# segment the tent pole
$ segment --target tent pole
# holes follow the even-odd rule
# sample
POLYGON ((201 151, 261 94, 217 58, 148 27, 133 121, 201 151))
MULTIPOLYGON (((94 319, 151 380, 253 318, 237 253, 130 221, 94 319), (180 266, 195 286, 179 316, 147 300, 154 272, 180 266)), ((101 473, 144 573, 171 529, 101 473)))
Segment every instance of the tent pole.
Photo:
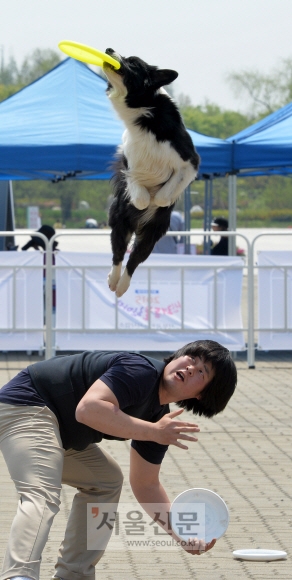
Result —
MULTIPOLYGON (((209 191, 209 201, 208 224, 208 231, 211 231, 212 216, 213 202, 213 179, 211 176, 210 180, 209 191)), ((211 237, 208 237, 208 255, 210 255, 211 249, 211 237)))
MULTIPOLYGON (((190 184, 184 191, 184 227, 185 231, 190 231, 191 229, 191 219, 190 215, 191 205, 190 184)), ((184 253, 186 254, 190 254, 190 236, 185 236, 184 239, 184 246, 185 244, 184 253)))
MULTIPOLYGON (((228 198, 229 220, 228 218, 229 226, 229 231, 236 231, 236 217, 237 193, 236 189, 237 183, 236 179, 237 179, 235 174, 233 174, 228 176, 228 198)), ((228 238, 228 253, 231 257, 236 255, 236 235, 228 238)))
POLYGON ((15 227, 14 206, 13 196, 12 181, 0 181, 0 231, 11 231, 12 235, 8 237, 0 237, 0 251, 9 250, 16 250, 14 234, 15 227))
MULTIPOLYGON (((209 180, 207 179, 205 179, 205 186, 204 205, 204 231, 207 231, 207 210, 208 206, 209 188, 209 180)), ((208 237, 204 236, 203 249, 203 254, 205 255, 207 252, 207 238, 208 237)))
MULTIPOLYGON (((213 201, 212 203, 213 187, 213 182, 212 178, 207 178, 209 179, 205 179, 205 188, 204 211, 204 231, 211 231, 212 213, 212 209, 213 201)), ((211 246, 211 240, 210 236, 204 236, 204 249, 203 251, 204 255, 209 255, 211 246)))

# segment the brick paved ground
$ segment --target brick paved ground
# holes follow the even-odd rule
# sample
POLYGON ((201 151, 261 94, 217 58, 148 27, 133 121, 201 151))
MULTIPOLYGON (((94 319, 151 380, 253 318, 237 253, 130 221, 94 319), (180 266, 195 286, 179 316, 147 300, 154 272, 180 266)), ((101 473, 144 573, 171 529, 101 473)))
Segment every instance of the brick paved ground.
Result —
MULTIPOLYGON (((236 358, 239 374, 239 382, 237 390, 227 410, 215 419, 199 419, 201 430, 199 441, 186 452, 172 446, 163 463, 162 480, 171 498, 189 487, 206 487, 222 495, 229 507, 231 519, 228 530, 210 553, 200 557, 191 557, 179 548, 163 551, 107 551, 97 570, 96 577, 105 580, 183 579, 188 580, 239 580, 244 579, 259 580, 292 579, 291 548, 292 523, 291 484, 291 467, 292 383, 291 379, 292 363, 292 353, 263 353, 257 356, 255 370, 248 370, 243 353, 236 358), (254 547, 285 550, 288 554, 287 561, 269 562, 245 562, 232 559, 232 550, 254 547)), ((48 580, 52 574, 57 548, 62 536, 74 491, 65 485, 62 492, 62 508, 55 520, 43 558, 41 580, 48 580)), ((0 509, 1 517, 0 540, 0 557, 2 558, 11 521, 15 510, 17 499, 4 463, 0 456, 0 509)), ((11 353, 7 355, 0 354, 0 385, 4 384, 22 368, 39 357, 11 353)), ((105 446, 119 462, 125 474, 125 481, 122 498, 125 502, 133 499, 128 482, 128 442, 104 442, 105 446)))

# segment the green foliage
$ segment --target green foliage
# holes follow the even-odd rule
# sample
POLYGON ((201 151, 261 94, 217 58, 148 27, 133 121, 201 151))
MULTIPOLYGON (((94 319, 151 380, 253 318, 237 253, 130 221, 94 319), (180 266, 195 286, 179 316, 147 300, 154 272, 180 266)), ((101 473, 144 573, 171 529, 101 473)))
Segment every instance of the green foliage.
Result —
POLYGON ((234 134, 247 127, 250 123, 250 119, 238 112, 227 110, 225 111, 215 104, 208 103, 195 107, 189 105, 187 106, 182 106, 180 110, 186 127, 203 134, 224 139, 234 134))
MULTIPOLYGON (((57 228, 65 226, 69 229, 72 228, 84 228, 87 217, 94 218, 100 224, 107 223, 107 213, 106 211, 90 209, 90 212, 76 209, 71 211, 70 219, 68 219, 64 225, 62 218, 62 212, 54 210, 39 203, 40 213, 42 223, 57 228)), ((27 206, 23 205, 16 205, 15 210, 15 214, 16 228, 22 229, 27 227, 27 206)))
POLYGON ((21 84, 25 85, 29 84, 42 76, 56 66, 61 60, 59 54, 52 50, 48 49, 36 49, 28 56, 24 60, 20 69, 18 73, 18 80, 21 84))
POLYGON ((14 85, 18 84, 19 81, 18 76, 18 70, 17 65, 15 59, 11 56, 6 66, 4 63, 3 55, 2 54, 2 59, 0 67, 0 84, 8 86, 10 85, 14 85))
POLYGON ((0 67, 0 102, 19 91, 19 90, 42 76, 58 64, 61 60, 59 54, 49 49, 35 49, 30 55, 26 56, 20 68, 18 68, 15 59, 11 56, 6 66, 2 60, 0 67))
MULTIPOLYGON (((283 227, 286 228, 292 226, 292 209, 273 209, 275 210, 267 209, 255 209, 251 206, 250 209, 240 210, 237 211, 237 227, 246 228, 252 227, 253 228, 270 227, 279 228, 283 227)), ((204 221, 204 215, 202 211, 201 213, 192 214, 191 225, 192 228, 198 228, 203 229, 204 221)), ((228 210, 213 210, 212 214, 213 218, 218 217, 224 217, 228 220, 228 210)))
POLYGON ((22 85, 10 85, 0 84, 0 102, 1 102, 8 98, 17 92, 22 88, 23 88, 22 85))
POLYGON ((253 117, 263 116, 269 114, 292 101, 292 58, 281 59, 278 66, 268 74, 263 74, 259 71, 250 69, 248 70, 231 72, 227 77, 227 80, 233 89, 235 96, 244 99, 253 117))
POLYGON ((292 182, 291 177, 277 176, 261 176, 259 177, 250 177, 242 178, 237 180, 237 207, 240 209, 251 208, 254 210, 266 209, 273 210, 285 210, 292 209, 292 182))
POLYGON ((266 222, 275 222, 283 224, 284 227, 287 227, 287 225, 292 224, 292 210, 284 209, 271 210, 269 209, 255 210, 251 208, 238 213, 238 221, 245 222, 257 221, 266 222))
POLYGON ((13 188, 15 204, 16 226, 18 228, 26 227, 26 208, 30 205, 36 205, 40 207, 42 222, 52 225, 59 220, 68 227, 84 227, 86 218, 94 218, 99 222, 107 221, 107 213, 111 191, 111 187, 109 181, 81 181, 67 180, 63 182, 55 183, 45 181, 38 180, 34 181, 17 181, 13 182, 13 188), (79 210, 78 205, 80 201, 87 201, 90 207, 88 210, 79 210), (62 211, 56 212, 51 209, 55 206, 60 206, 62 211))
MULTIPOLYGON (((292 181, 291 177, 278 176, 259 176, 253 177, 237 178, 237 219, 238 227, 286 227, 292 224, 292 181)), ((217 217, 222 216, 228 218, 228 178, 222 178, 213 180, 213 217, 217 217)), ((199 205, 204 208, 204 182, 196 182, 192 184, 191 191, 197 191, 196 195, 191 196, 192 205, 199 205)), ((192 219, 193 227, 203 228, 203 214, 197 214, 192 214, 192 219)))

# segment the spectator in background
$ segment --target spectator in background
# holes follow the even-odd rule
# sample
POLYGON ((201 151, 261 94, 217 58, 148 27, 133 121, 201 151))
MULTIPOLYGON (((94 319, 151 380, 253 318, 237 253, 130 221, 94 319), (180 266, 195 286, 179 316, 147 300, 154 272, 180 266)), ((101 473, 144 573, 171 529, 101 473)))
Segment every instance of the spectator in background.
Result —
MULTIPOLYGON (((163 236, 155 245, 152 253, 156 253, 177 254, 177 245, 179 242, 178 236, 163 236)), ((184 231, 184 221, 179 211, 173 211, 171 214, 169 230, 167 231, 184 231)))
MULTIPOLYGON (((22 247, 22 250, 27 250, 32 247, 33 249, 38 250, 42 249, 44 251, 43 258, 44 267, 46 263, 45 243, 42 239, 37 236, 37 232, 42 233, 49 241, 55 234, 55 229, 51 226, 47 225, 43 225, 37 230, 36 235, 32 236, 30 241, 22 247)), ((55 281, 53 278, 52 289, 52 300, 53 312, 55 311, 56 305, 56 292, 55 281)), ((46 277, 46 269, 45 267, 43 272, 44 280, 44 287, 45 289, 46 277)), ((54 241, 53 244, 53 251, 57 250, 58 242, 54 241)), ((55 265, 55 256, 53 253, 53 265, 55 265)))
MULTIPOLYGON (((222 236, 221 237, 219 243, 215 245, 211 248, 211 255, 228 255, 228 237, 222 236)), ((216 217, 211 224, 212 228, 214 232, 228 231, 228 220, 223 217, 216 217)))
MULTIPOLYGON (((22 248, 22 250, 27 250, 32 247, 32 248, 36 250, 43 249, 45 252, 45 244, 43 240, 36 235, 32 236, 31 235, 31 240, 25 244, 22 248)), ((53 237, 55 233, 55 229, 51 226, 47 225, 43 225, 37 230, 36 234, 38 232, 46 236, 49 240, 53 237)), ((58 244, 59 243, 55 241, 53 245, 53 250, 57 249, 58 244)))
POLYGON ((53 224, 55 225, 53 226, 55 230, 58 229, 63 229, 65 227, 62 223, 61 221, 57 221, 53 224))
POLYGON ((93 218, 89 218, 86 220, 85 227, 88 228, 93 229, 97 229, 98 227, 98 225, 97 220, 96 220, 93 218))

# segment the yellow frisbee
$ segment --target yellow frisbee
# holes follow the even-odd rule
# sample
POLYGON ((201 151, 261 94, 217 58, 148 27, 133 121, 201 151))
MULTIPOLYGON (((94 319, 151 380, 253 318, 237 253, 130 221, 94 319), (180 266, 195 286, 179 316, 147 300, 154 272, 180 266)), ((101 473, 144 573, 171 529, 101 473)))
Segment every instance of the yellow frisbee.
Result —
POLYGON ((119 69, 121 65, 118 61, 105 53, 101 52, 96 49, 86 45, 68 40, 63 41, 59 42, 58 46, 64 53, 73 58, 87 63, 96 65, 102 67, 105 62, 111 65, 116 69, 119 69))

